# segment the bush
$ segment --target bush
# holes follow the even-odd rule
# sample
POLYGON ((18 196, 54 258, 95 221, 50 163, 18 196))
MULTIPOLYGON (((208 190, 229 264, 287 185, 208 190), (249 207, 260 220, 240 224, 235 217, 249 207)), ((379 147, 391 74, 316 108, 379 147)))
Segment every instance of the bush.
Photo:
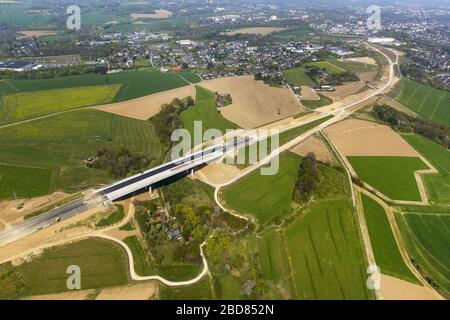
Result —
POLYGON ((106 171, 110 175, 116 178, 127 176, 130 173, 136 172, 141 170, 147 166, 150 162, 150 160, 144 156, 132 152, 125 148, 120 148, 115 150, 103 147, 96 151, 92 158, 92 161, 87 162, 87 166, 91 168, 100 169, 106 171))
POLYGON ((313 192, 316 188, 319 181, 319 175, 317 167, 317 162, 314 153, 310 153, 303 159, 300 165, 298 176, 298 179, 295 186, 294 191, 293 197, 294 201, 298 202, 307 201, 310 197, 313 192))

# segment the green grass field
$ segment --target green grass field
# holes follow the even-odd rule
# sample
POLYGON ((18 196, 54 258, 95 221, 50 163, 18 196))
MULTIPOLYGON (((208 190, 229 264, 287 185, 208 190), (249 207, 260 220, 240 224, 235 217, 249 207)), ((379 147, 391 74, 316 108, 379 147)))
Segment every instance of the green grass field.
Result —
MULTIPOLYGON (((129 247, 133 255, 134 261, 134 267, 137 274, 141 276, 145 276, 158 275, 170 281, 186 281, 195 278, 200 273, 203 266, 198 264, 165 264, 156 266, 151 261, 144 248, 136 236, 132 236, 123 240, 125 244, 129 247)), ((171 250, 166 250, 165 254, 169 255, 173 253, 171 250)), ((171 260, 168 256, 166 260, 171 260)), ((170 248, 174 246, 166 246, 170 248)))
POLYGON ((112 101, 120 89, 120 85, 106 85, 104 86, 96 86, 61 89, 44 90, 35 92, 28 92, 12 94, 4 96, 2 104, 0 108, 0 125, 3 124, 24 120, 50 114, 81 107, 103 104, 112 101))
POLYGON ((112 25, 108 28, 108 31, 115 32, 138 32, 142 31, 155 32, 164 32, 171 33, 178 30, 185 30, 190 28, 190 24, 189 24, 181 19, 159 19, 157 20, 146 20, 145 23, 127 23, 112 25))
POLYGON ((410 257, 418 268, 447 299, 450 297, 450 273, 449 269, 450 253, 450 240, 449 236, 450 222, 450 215, 446 214, 437 214, 429 213, 411 212, 397 215, 397 221, 409 252, 410 257))
POLYGON ((116 224, 120 221, 125 217, 124 208, 122 205, 116 205, 116 209, 106 217, 100 220, 95 226, 100 228, 116 224))
MULTIPOLYGON (((162 73, 158 71, 126 71, 122 72, 104 75, 90 74, 34 80, 6 80, 0 83, 0 95, 22 92, 38 91, 42 90, 61 89, 90 86, 109 85, 121 85, 120 89, 113 99, 113 102, 123 101, 163 91, 188 85, 189 84, 176 73, 162 73)), ((188 77, 187 73, 183 76, 188 77)))
POLYGON ((299 27, 292 29, 284 31, 278 32, 271 36, 279 41, 286 41, 297 40, 297 41, 301 40, 305 40, 310 32, 311 32, 310 28, 307 26, 301 26, 303 27, 299 27))
POLYGON ((261 224, 264 224, 276 217, 282 217, 288 215, 291 211, 291 206, 293 191, 297 178, 297 174, 301 158, 291 153, 285 153, 280 156, 279 170, 277 174, 263 176, 258 169, 244 177, 237 182, 223 190, 223 198, 228 206, 242 213, 250 214, 256 217, 261 224))
POLYGON ((134 265, 135 271, 138 275, 142 276, 153 275, 153 269, 147 258, 147 253, 146 255, 145 250, 141 244, 136 236, 132 236, 124 239, 123 242, 128 246, 132 253, 134 261, 134 265))
POLYGON ((439 171, 439 174, 424 175, 423 177, 431 203, 438 205, 450 205, 450 151, 438 144, 419 135, 414 134, 414 135, 405 134, 401 136, 423 156, 439 171))
POLYGON ((11 165, 4 165, 0 164, 0 199, 11 198, 35 197, 45 195, 52 192, 51 184, 52 176, 52 171, 50 168, 26 167, 11 165))
POLYGON ((228 275, 216 277, 214 281, 218 281, 218 286, 220 286, 220 294, 216 293, 217 299, 226 300, 246 300, 247 296, 240 294, 241 287, 245 280, 240 277, 234 276, 228 273, 228 275))
POLYGON ((375 257, 376 264, 377 264, 383 274, 389 275, 411 282, 420 284, 405 263, 400 253, 385 211, 377 202, 362 193, 361 195, 367 225, 369 232, 370 240, 375 257))
POLYGON ((333 101, 333 100, 320 93, 317 93, 320 98, 320 100, 302 100, 301 103, 307 108, 311 109, 315 109, 320 107, 325 106, 332 103, 333 101))
MULTIPOLYGON (((47 183, 43 182, 45 174, 41 171, 35 169, 33 175, 27 177, 28 180, 33 180, 35 176, 39 181, 40 190, 59 190, 72 192, 91 187, 99 183, 105 183, 111 180, 104 171, 86 168, 84 160, 101 147, 126 147, 131 151, 141 153, 153 159, 151 166, 160 162, 164 151, 151 123, 118 116, 95 110, 84 109, 57 115, 51 117, 0 129, 2 140, 0 147, 0 164, 18 167, 26 166, 48 168, 53 172, 47 183)), ((13 191, 26 197, 36 195, 36 186, 28 183, 15 183, 11 185, 2 183, 0 187, 1 195, 9 198, 13 198, 13 191)), ((3 168, 2 181, 20 181, 24 179, 24 171, 16 169, 5 171, 3 168)))
POLYGON ((201 79, 197 74, 190 72, 185 71, 177 73, 178 75, 187 81, 191 83, 197 83, 201 81, 201 79))
POLYGON ((68 291, 66 281, 69 276, 66 272, 69 266, 76 265, 81 268, 81 289, 99 288, 122 285, 128 283, 127 260, 124 250, 115 243, 101 239, 90 239, 49 249, 31 261, 14 267, 9 264, 0 265, 0 299, 12 299, 32 295, 36 295, 68 291))
POLYGON ((298 67, 296 68, 288 69, 283 71, 283 74, 289 84, 293 84, 299 86, 304 86, 313 85, 314 83, 312 79, 307 75, 306 74, 307 69, 304 67, 298 67))
POLYGON ((292 268, 297 297, 299 299, 368 299, 372 297, 366 286, 367 277, 361 242, 359 238, 355 217, 350 201, 346 197, 334 200, 322 201, 311 204, 306 211, 290 225, 286 229, 284 233, 292 268))
POLYGON ((201 139, 205 131, 209 129, 217 129, 224 133, 228 129, 234 129, 238 128, 236 124, 224 118, 219 112, 215 104, 216 98, 214 93, 206 89, 196 86, 196 103, 187 110, 182 112, 180 116, 184 127, 190 132, 193 139, 195 135, 198 135, 201 139), (194 129, 194 121, 202 121, 202 132, 194 129))
POLYGON ((420 193, 414 175, 414 171, 428 169, 428 166, 418 158, 414 157, 372 156, 374 157, 347 157, 347 158, 359 177, 371 186, 375 188, 385 195, 394 200, 398 200, 421 201, 420 193))
POLYGON ((368 64, 355 61, 351 61, 349 60, 343 61, 335 59, 332 59, 331 61, 333 65, 334 65, 342 69, 350 71, 355 73, 372 72, 376 72, 378 67, 375 65, 368 64))
POLYGON ((326 61, 317 61, 312 63, 312 65, 327 70, 325 71, 331 74, 338 74, 346 72, 347 70, 343 69, 345 68, 340 67, 329 61, 325 60, 326 61))
POLYGON ((402 77, 401 82, 401 90, 395 99, 424 118, 435 122, 439 124, 450 126, 450 92, 434 88, 428 85, 424 85, 402 77))
POLYGON ((208 278, 204 278, 204 279, 194 285, 189 286, 177 287, 171 287, 160 285, 160 296, 159 296, 161 300, 211 300, 212 298, 211 286, 208 278))
POLYGON ((334 117, 330 115, 331 116, 324 117, 301 126, 280 133, 279 137, 279 141, 280 145, 283 145, 297 137, 303 134, 325 122, 334 117))
POLYGON ((273 280, 277 281, 282 279, 286 274, 283 264, 282 248, 283 244, 281 242, 279 238, 279 232, 274 230, 267 233, 261 238, 258 239, 258 249, 260 266, 263 278, 267 280, 273 280))

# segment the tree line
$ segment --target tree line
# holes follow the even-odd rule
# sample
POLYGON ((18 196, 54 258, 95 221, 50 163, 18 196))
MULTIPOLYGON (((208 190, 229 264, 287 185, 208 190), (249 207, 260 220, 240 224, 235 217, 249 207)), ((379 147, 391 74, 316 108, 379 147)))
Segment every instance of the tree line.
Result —
POLYGON ((373 107, 373 114, 381 121, 391 126, 392 128, 401 132, 410 133, 417 133, 447 148, 450 148, 450 127, 436 124, 428 120, 416 117, 410 116, 384 104, 382 105, 378 104, 373 107))

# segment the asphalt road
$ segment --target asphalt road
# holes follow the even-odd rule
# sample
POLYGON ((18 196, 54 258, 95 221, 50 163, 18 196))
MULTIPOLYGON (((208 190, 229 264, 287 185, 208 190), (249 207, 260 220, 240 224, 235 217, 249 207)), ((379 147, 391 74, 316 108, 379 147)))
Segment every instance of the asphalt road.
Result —
MULTIPOLYGON (((100 203, 94 200, 94 195, 89 198, 75 201, 28 220, 19 225, 13 227, 4 231, 0 231, 0 247, 29 235, 41 229, 52 225, 57 217, 64 220, 83 212, 100 203)), ((388 82, 381 88, 374 93, 356 102, 350 104, 338 110, 324 114, 322 116, 331 115, 335 116, 334 121, 327 121, 327 125, 331 124, 346 118, 350 113, 346 110, 361 103, 366 102, 378 94, 381 93, 391 86, 394 78, 393 66, 394 64, 390 58, 379 50, 371 46, 375 50, 379 52, 385 56, 389 62, 390 73, 388 82)), ((125 179, 98 191, 100 194, 105 195, 109 192, 126 187, 155 174, 165 170, 170 170, 175 166, 171 163, 167 163, 136 176, 125 179)), ((198 154, 207 153, 212 152, 216 147, 212 147, 195 154, 187 157, 190 161, 198 154)), ((312 132, 322 128, 323 124, 317 128, 310 130, 312 132)))
POLYGON ((14 227, 0 232, 0 247, 34 233, 55 223, 55 219, 58 218, 65 220, 80 213, 87 211, 92 206, 92 202, 88 202, 84 199, 81 199, 52 210, 30 219, 14 227))

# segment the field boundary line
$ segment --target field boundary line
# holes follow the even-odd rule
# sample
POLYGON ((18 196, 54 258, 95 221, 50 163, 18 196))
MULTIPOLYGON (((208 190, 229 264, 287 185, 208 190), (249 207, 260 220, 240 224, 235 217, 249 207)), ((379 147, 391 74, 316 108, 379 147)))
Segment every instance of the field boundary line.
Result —
MULTIPOLYGON (((423 249, 423 252, 427 253, 430 257, 435 263, 436 264, 442 266, 446 271, 450 271, 449 267, 443 264, 438 260, 435 257, 426 247, 422 244, 423 242, 419 240, 413 231, 413 238, 417 240, 418 245, 423 249)), ((428 222, 426 220, 425 221, 423 216, 419 216, 419 220, 420 219, 422 223, 428 231, 432 231, 429 226, 428 222)), ((405 221, 409 228, 412 230, 412 228, 410 228, 408 223, 409 222, 405 221)), ((439 220, 440 224, 442 224, 441 220, 440 222, 439 220)))
POLYGON ((58 112, 40 116, 35 118, 28 119, 3 125, 0 125, 0 129, 1 129, 18 125, 43 119, 55 116, 66 113, 78 111, 80 110, 93 109, 92 105, 87 107, 82 107, 66 110, 58 112))
MULTIPOLYGON (((429 255, 431 258, 435 259, 432 254, 428 253, 430 252, 424 248, 421 241, 418 240, 416 235, 414 233, 408 222, 404 219, 403 220, 407 229, 405 231, 408 235, 412 244, 416 250, 418 255, 422 258, 425 263, 429 267, 438 275, 444 279, 447 279, 447 277, 443 275, 438 271, 437 271, 431 263, 429 258, 425 257, 424 253, 425 254, 429 255)), ((444 287, 443 290, 447 291, 444 287)), ((440 295, 438 292, 436 293, 440 295)))
POLYGON ((323 131, 324 130, 319 131, 330 147, 331 147, 333 154, 334 152, 338 159, 341 162, 343 166, 346 171, 349 181, 351 194, 352 194, 352 202, 354 207, 356 207, 355 191, 354 190, 352 179, 352 173, 353 169, 347 161, 346 157, 342 157, 340 153, 334 145, 329 138, 323 131))
POLYGON ((52 169, 49 167, 45 167, 33 166, 17 164, 12 164, 8 163, 0 162, 0 165, 4 166, 24 168, 37 169, 52 169))
MULTIPOLYGON (((415 94, 416 92, 416 91, 421 87, 417 86, 408 98, 405 103, 406 104, 410 103, 409 102, 415 94)), ((399 95, 400 96, 402 95, 403 87, 402 90, 399 95)))
POLYGON ((14 90, 17 92, 20 92, 20 90, 8 81, 6 81, 4 82, 14 90))
POLYGON ((436 112, 440 105, 441 101, 445 96, 447 92, 444 91, 436 104, 436 105, 429 119, 431 122, 436 112))
POLYGON ((422 109, 425 104, 426 101, 431 94, 432 92, 433 94, 434 89, 432 88, 430 88, 428 92, 423 99, 423 100, 417 111, 420 112, 421 112, 422 109))
POLYGON ((400 215, 410 215, 427 216, 437 216, 435 217, 441 216, 445 216, 450 217, 450 213, 441 213, 423 212, 401 212, 400 215))
POLYGON ((437 298, 443 299, 441 295, 426 281, 417 269, 413 265, 409 256, 399 228, 394 215, 393 211, 383 200, 369 192, 363 188, 356 186, 356 189, 361 193, 359 194, 364 194, 369 197, 377 203, 381 205, 387 217, 396 242, 403 260, 407 266, 420 282, 421 282, 423 286, 430 288, 437 298))
MULTIPOLYGON (((359 228, 359 232, 361 236, 365 251, 366 255, 365 255, 368 266, 373 265, 377 266, 376 262, 375 257, 372 246, 365 216, 361 196, 361 194, 357 188, 355 192, 356 194, 356 200, 357 198, 356 205, 355 204, 357 215, 359 228)), ((374 292, 377 300, 384 300, 380 289, 375 289, 374 292)))
MULTIPOLYGON (((355 208, 357 215, 358 227, 360 237, 360 241, 361 241, 364 248, 365 256, 366 267, 373 265, 377 265, 370 238, 361 198, 359 193, 355 188, 353 184, 352 177, 353 168, 351 167, 346 158, 342 156, 335 145, 331 141, 327 135, 321 129, 320 131, 321 135, 323 136, 327 143, 335 154, 338 159, 342 164, 347 174, 349 181, 350 186, 350 190, 352 197, 353 207, 355 208)), ((383 296, 380 289, 374 289, 375 298, 378 300, 384 300, 383 296)), ((347 238, 344 236, 345 240, 347 238)), ((343 234, 345 235, 345 231, 343 234)))

